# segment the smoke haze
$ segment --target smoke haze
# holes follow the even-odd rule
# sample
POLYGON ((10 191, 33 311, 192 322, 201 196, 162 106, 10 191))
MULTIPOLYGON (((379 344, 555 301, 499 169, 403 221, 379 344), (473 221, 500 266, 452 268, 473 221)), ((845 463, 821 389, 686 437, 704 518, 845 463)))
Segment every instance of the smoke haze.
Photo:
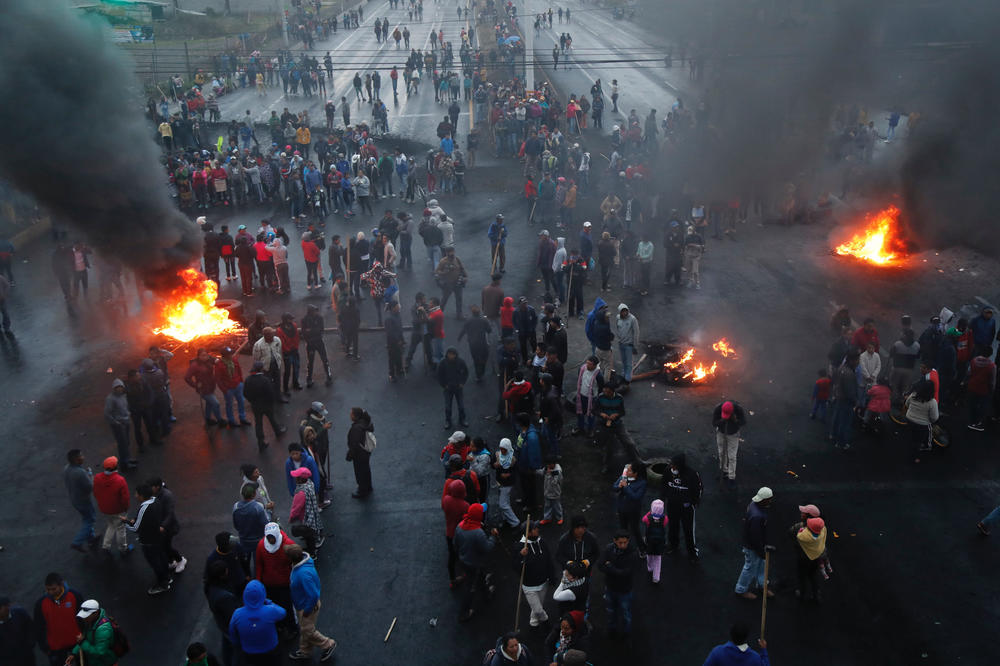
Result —
POLYGON ((0 87, 7 95, 0 109, 0 174, 53 212, 71 221, 97 251, 113 256, 140 273, 152 288, 176 284, 176 272, 200 252, 201 240, 197 227, 177 210, 168 194, 152 128, 135 108, 128 86, 134 84, 130 67, 103 33, 103 26, 52 0, 7 0, 0 23, 0 87))

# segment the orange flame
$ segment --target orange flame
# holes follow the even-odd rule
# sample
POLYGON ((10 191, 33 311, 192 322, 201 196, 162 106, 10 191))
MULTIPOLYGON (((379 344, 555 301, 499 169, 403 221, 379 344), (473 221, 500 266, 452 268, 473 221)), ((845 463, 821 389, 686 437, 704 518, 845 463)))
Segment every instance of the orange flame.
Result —
POLYGON ((182 342, 188 342, 199 337, 241 332, 243 327, 231 320, 227 311, 215 306, 218 294, 218 286, 198 271, 190 268, 177 273, 185 284, 173 290, 169 302, 162 307, 161 315, 164 325, 153 329, 153 334, 162 334, 182 342))
POLYGON ((725 338, 722 338, 718 341, 712 344, 712 349, 720 353, 723 358, 737 358, 737 354, 735 348, 732 347, 725 338))
POLYGON ((717 361, 707 367, 700 363, 692 367, 687 365, 694 357, 696 352, 694 348, 689 348, 685 352, 676 362, 665 362, 663 365, 665 370, 688 370, 685 374, 681 375, 681 379, 688 379, 693 382, 699 382, 716 373, 718 366, 717 361))
POLYGON ((889 265, 900 262, 905 256, 905 244, 899 234, 898 218, 900 211, 894 205, 874 215, 866 216, 866 227, 860 232, 855 234, 850 241, 838 245, 834 250, 838 255, 851 256, 876 265, 889 265))
POLYGON ((715 374, 718 366, 717 362, 714 362, 710 367, 706 368, 700 363, 682 377, 684 378, 689 378, 695 382, 704 380, 707 377, 715 374))

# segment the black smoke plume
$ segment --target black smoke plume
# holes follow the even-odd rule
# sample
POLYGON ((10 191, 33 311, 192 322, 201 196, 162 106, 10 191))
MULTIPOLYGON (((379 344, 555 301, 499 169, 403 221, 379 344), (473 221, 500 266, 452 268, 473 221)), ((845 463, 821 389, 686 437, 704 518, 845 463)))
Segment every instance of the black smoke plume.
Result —
POLYGON ((6 95, 0 107, 0 174, 56 214, 69 220, 98 251, 115 257, 138 272, 152 288, 176 284, 176 270, 186 266, 201 248, 198 228, 174 207, 167 192, 153 131, 136 108, 129 86, 135 84, 129 65, 110 42, 101 23, 82 16, 62 2, 47 0, 13 0, 5 3, 0 24, 0 88, 6 95))

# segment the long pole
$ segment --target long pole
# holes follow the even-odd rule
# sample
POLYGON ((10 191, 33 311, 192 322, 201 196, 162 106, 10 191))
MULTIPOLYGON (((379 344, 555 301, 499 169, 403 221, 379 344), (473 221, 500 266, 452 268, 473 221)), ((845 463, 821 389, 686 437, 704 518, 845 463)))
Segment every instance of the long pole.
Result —
POLYGON ((767 607, 769 576, 770 551, 769 550, 765 552, 765 561, 764 580, 762 600, 762 610, 760 634, 762 640, 765 636, 766 612, 767 607))
POLYGON ((498 254, 499 246, 499 242, 494 246, 490 274, 491 278, 495 269, 498 254))
MULTIPOLYGON (((567 315, 568 317, 571 313, 569 306, 569 301, 572 297, 572 291, 573 271, 570 271, 569 273, 567 293, 566 295, 567 315)), ((572 266, 572 264, 569 265, 572 266)))
MULTIPOLYGON (((518 588, 516 606, 514 631, 517 632, 519 627, 520 607, 520 601, 523 589, 523 582, 525 574, 526 564, 527 557, 523 557, 518 588)), ((525 533, 524 537, 525 543, 525 547, 527 547, 528 533, 530 529, 531 521, 531 517, 529 513, 525 522, 525 533)))

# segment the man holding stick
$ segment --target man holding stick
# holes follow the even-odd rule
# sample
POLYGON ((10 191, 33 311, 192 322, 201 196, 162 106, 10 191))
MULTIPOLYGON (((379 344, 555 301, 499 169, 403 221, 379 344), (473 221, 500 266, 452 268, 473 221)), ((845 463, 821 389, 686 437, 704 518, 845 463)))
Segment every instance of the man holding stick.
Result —
POLYGON ((735 593, 746 599, 753 600, 759 597, 749 589, 755 580, 757 586, 764 590, 767 597, 774 597, 774 592, 766 588, 765 562, 767 558, 767 552, 774 549, 767 544, 767 509, 772 504, 773 492, 769 487, 761 487, 753 497, 747 508, 744 522, 743 541, 743 550, 745 562, 735 587, 735 593))
POLYGON ((505 265, 506 257, 505 248, 508 232, 504 222, 504 215, 498 214, 493 222, 491 223, 487 233, 491 246, 491 255, 492 259, 491 268, 491 274, 498 270, 501 274, 505 272, 505 265))
POLYGON ((769 666, 766 641, 762 638, 758 639, 759 653, 749 648, 748 642, 749 628, 744 622, 737 622, 730 628, 730 641, 715 647, 710 653, 703 666, 769 666))

